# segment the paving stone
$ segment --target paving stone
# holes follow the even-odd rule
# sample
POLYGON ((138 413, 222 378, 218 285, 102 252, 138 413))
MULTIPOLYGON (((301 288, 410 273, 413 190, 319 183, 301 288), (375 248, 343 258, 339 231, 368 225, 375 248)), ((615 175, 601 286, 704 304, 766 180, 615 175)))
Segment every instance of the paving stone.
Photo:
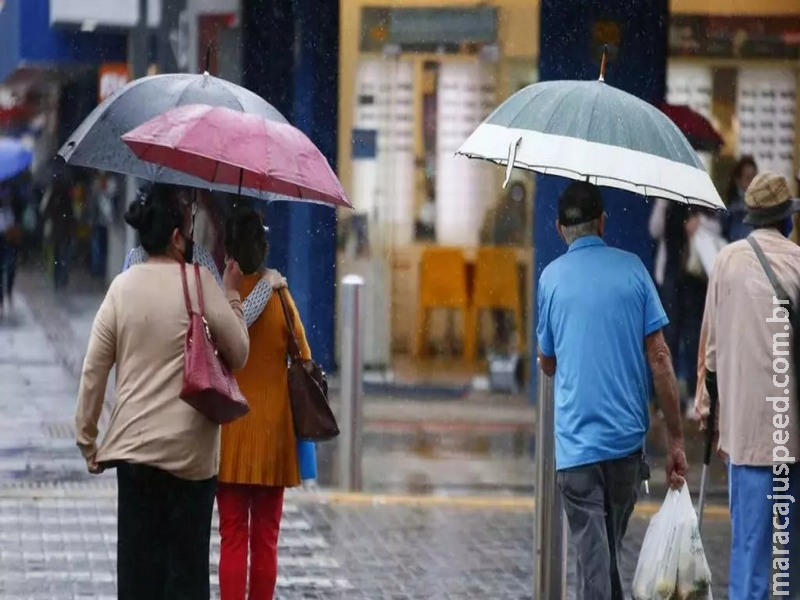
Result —
MULTIPOLYGON (((349 598, 431 600, 487 598, 514 600, 532 599, 533 552, 532 547, 533 516, 530 511, 486 508, 470 509, 454 506, 411 507, 391 505, 331 504, 291 498, 287 501, 280 541, 278 597, 288 600, 321 597, 328 599, 349 598)), ((0 598, 45 596, 57 600, 87 596, 96 598, 114 594, 116 549, 115 498, 87 500, 7 498, 0 500, 0 598)), ((707 519, 704 539, 713 574, 715 598, 726 599, 729 522, 707 519)), ((648 520, 636 517, 632 521, 621 561, 625 584, 629 588, 648 520)), ((217 566, 220 539, 214 534, 211 549, 212 592, 217 595, 217 566)), ((574 584, 574 553, 568 562, 568 582, 574 584)))
MULTIPOLYGON (((61 310, 57 298, 34 294, 29 305, 19 301, 12 317, 0 323, 0 493, 10 496, 0 498, 0 599, 5 600, 61 600, 80 598, 114 598, 116 547, 115 482, 113 472, 91 477, 74 445, 72 428, 77 380, 96 299, 63 299, 61 310), (89 499, 64 498, 36 499, 37 495, 53 496, 60 493, 83 494, 89 499)), ((479 599, 519 600, 532 598, 532 515, 530 511, 446 506, 345 505, 290 500, 286 506, 280 544, 278 598, 287 600, 312 599, 418 600, 479 599)), ((404 485, 426 491, 435 488, 447 473, 461 473, 453 485, 466 492, 504 484, 502 480, 534 481, 529 460, 500 463, 485 458, 465 464, 462 456, 440 450, 437 469, 430 469, 431 457, 409 457, 400 451, 408 439, 399 437, 386 447, 372 444, 378 451, 365 460, 365 474, 384 482, 385 488, 401 491, 404 485)), ((726 599, 729 523, 707 520, 704 540, 714 576, 714 597, 726 599)), ((626 585, 630 584, 647 521, 637 518, 632 521, 622 564, 626 585)), ((219 544, 216 535, 211 549, 212 585, 215 595, 219 544)), ((573 582, 574 555, 570 556, 568 577, 573 582)))

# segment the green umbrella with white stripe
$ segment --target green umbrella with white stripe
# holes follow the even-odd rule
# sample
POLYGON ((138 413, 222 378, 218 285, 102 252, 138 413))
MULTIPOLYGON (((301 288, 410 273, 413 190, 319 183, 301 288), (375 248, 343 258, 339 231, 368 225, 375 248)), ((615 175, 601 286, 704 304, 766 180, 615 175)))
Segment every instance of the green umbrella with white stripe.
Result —
POLYGON ((601 74, 599 81, 551 81, 531 85, 514 94, 493 112, 466 140, 457 153, 507 166, 506 185, 513 167, 580 180, 650 196, 716 209, 725 207, 702 162, 688 141, 675 124, 656 107, 632 95, 606 84, 601 74))

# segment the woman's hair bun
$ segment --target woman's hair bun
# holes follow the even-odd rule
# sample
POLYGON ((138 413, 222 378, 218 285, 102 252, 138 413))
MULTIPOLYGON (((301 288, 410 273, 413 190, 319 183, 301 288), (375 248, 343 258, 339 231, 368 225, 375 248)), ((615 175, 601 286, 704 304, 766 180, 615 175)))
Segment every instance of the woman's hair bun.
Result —
POLYGON ((125 214, 125 221, 133 228, 138 231, 146 229, 152 217, 152 211, 144 199, 138 199, 130 205, 125 214))

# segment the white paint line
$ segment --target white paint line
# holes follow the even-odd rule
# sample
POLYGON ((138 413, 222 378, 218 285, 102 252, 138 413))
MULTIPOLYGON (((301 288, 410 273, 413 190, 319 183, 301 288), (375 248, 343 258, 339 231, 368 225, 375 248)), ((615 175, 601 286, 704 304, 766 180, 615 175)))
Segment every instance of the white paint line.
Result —
MULTIPOLYGON (((0 582, 18 582, 39 581, 43 580, 51 582, 74 582, 113 583, 117 580, 113 573, 103 573, 79 571, 46 571, 14 572, 0 574, 0 582)), ((353 589, 352 585, 348 580, 341 578, 333 578, 302 576, 283 576, 279 575, 277 579, 277 586, 281 588, 306 588, 330 590, 335 589, 353 589)), ((213 575, 209 579, 212 588, 218 588, 218 577, 213 575)))
MULTIPOLYGON (((27 563, 44 563, 60 561, 69 562, 81 562, 88 561, 93 563, 108 562, 114 563, 116 559, 116 550, 111 548, 106 552, 47 551, 43 552, 17 552, 3 551, 0 555, 0 562, 7 564, 14 563, 22 572, 26 572, 27 563)), ((341 566, 336 560, 329 556, 318 554, 313 554, 309 556, 288 556, 284 554, 278 554, 279 566, 285 568, 326 569, 337 569, 341 566)), ((218 551, 212 551, 210 555, 210 563, 214 565, 218 564, 220 556, 218 551)), ((42 572, 37 566, 33 571, 42 572)), ((5 575, 0 574, 0 580, 5 575)))
MULTIPOLYGON (((94 532, 42 532, 38 533, 18 532, 10 532, 2 531, 0 535, 0 541, 5 543, 22 542, 61 543, 104 543, 110 545, 117 545, 117 532, 98 533, 94 532)), ((279 546, 285 548, 329 548, 328 544, 323 537, 299 535, 297 536, 281 535, 279 539, 279 546)), ((211 547, 219 546, 218 536, 212 536, 211 547)))
MULTIPOLYGON (((25 490, 25 495, 10 497, 0 497, 0 508, 23 508, 27 509, 34 507, 43 510, 66 509, 87 509, 96 508, 100 510, 116 510, 116 490, 113 498, 105 497, 98 499, 92 499, 79 497, 73 498, 56 495, 48 496, 44 493, 48 490, 34 490, 25 490), (37 492, 42 492, 42 497, 37 496, 37 492)), ((299 508, 297 504, 284 503, 283 514, 295 514, 299 512, 299 508)), ((1 494, 8 490, 0 490, 1 494)), ((94 494, 94 489, 89 492, 94 494)))
MULTIPOLYGON (((71 516, 40 516, 29 514, 11 515, 5 514, 0 516, 0 525, 19 525, 68 526, 84 525, 89 528, 98 525, 115 526, 117 522, 116 515, 89 515, 77 517, 71 516)), ((281 521, 281 531, 311 531, 312 527, 310 523, 302 519, 287 519, 281 521)), ((217 531, 219 524, 219 516, 215 513, 212 519, 212 528, 217 531)))

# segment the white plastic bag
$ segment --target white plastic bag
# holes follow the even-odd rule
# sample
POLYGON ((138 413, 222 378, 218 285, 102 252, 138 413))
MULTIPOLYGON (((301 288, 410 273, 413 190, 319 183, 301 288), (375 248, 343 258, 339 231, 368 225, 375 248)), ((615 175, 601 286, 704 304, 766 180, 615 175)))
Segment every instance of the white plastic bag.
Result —
POLYGON ((692 237, 690 243, 690 264, 686 267, 691 273, 691 268, 695 270, 694 274, 699 276, 704 274, 708 277, 710 277, 717 256, 722 248, 726 246, 727 242, 715 228, 715 223, 710 220, 705 216, 701 216, 699 227, 692 237))
POLYGON ((711 587, 711 575, 702 545, 696 515, 687 486, 685 483, 680 490, 669 490, 662 506, 649 524, 641 550, 633 583, 633 600, 712 600, 711 587))

